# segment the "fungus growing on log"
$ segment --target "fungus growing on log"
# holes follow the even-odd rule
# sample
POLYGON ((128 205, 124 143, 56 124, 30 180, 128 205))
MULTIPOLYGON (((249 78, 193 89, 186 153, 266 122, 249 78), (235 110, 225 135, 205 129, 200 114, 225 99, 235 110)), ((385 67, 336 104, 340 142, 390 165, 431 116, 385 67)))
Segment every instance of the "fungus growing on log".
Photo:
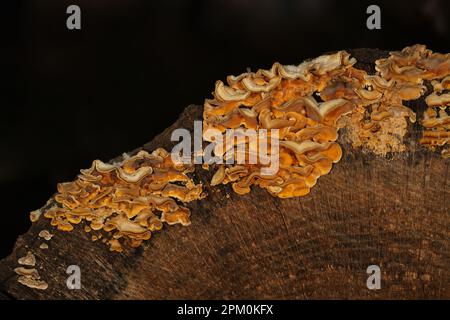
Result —
MULTIPOLYGON (((75 181, 58 184, 58 192, 55 196, 56 203, 45 212, 44 217, 51 219, 51 225, 63 231, 71 231, 76 224, 85 223, 85 231, 95 233, 91 238, 95 241, 104 234, 110 234, 108 237, 111 250, 121 252, 123 243, 127 243, 132 247, 137 247, 141 245, 142 241, 150 239, 152 233, 161 229, 164 222, 170 225, 177 224, 190 225, 189 210, 180 204, 203 198, 202 185, 194 183, 187 175, 193 171, 192 165, 174 165, 169 153, 163 149, 157 149, 151 153, 142 150, 134 156, 124 159, 121 163, 108 164, 96 159, 89 169, 84 169, 75 181)), ((43 232, 41 236, 49 240, 49 235, 43 232)))
MULTIPOLYGON (((276 63, 268 70, 259 70, 255 73, 248 72, 238 76, 229 76, 227 80, 228 86, 219 81, 213 94, 214 98, 205 100, 203 120, 205 130, 213 128, 223 133, 226 129, 244 128, 260 130, 280 129, 280 168, 276 174, 265 176, 261 173, 261 169, 268 166, 260 163, 249 165, 224 165, 219 167, 211 182, 212 185, 232 183, 233 190, 239 194, 249 193, 251 185, 257 185, 282 198, 306 195, 320 176, 328 173, 333 163, 338 162, 342 154, 339 146, 335 142, 337 135, 336 122, 342 116, 351 112, 355 106, 350 100, 340 97, 322 102, 317 101, 312 94, 321 90, 334 78, 346 72, 357 61, 344 50, 331 55, 324 55, 296 66, 286 66, 276 63), (225 100, 223 92, 240 93, 234 95, 225 100)), ((251 151, 258 155, 259 147, 245 141, 248 159, 251 151)), ((225 149, 229 152, 238 142, 228 140, 225 149)), ((268 148, 269 157, 276 152, 269 143, 268 148)), ((204 135, 206 141, 213 141, 204 135)), ((235 158, 240 155, 235 152, 235 158)))
MULTIPOLYGON (((21 266, 15 268, 14 271, 19 276, 17 280, 21 284, 34 289, 44 290, 48 288, 48 284, 42 280, 37 269, 33 268, 26 268, 21 266)), ((22 265, 34 267, 36 264, 36 260, 34 254, 30 251, 28 251, 26 256, 22 257, 18 259, 18 264, 22 265)))
MULTIPOLYGON (((450 297, 448 216, 448 159, 441 158, 439 151, 449 145, 431 147, 418 144, 424 129, 428 138, 443 137, 445 121, 440 120, 439 129, 434 125, 441 116, 439 103, 428 108, 424 100, 432 85, 435 95, 448 94, 448 78, 425 80, 421 83, 383 78, 379 73, 369 74, 376 59, 389 57, 389 53, 370 49, 351 50, 358 62, 322 84, 321 91, 310 88, 315 78, 299 68, 288 68, 290 79, 283 78, 273 91, 252 93, 242 101, 205 100, 205 108, 190 105, 173 125, 141 148, 150 152, 160 145, 169 150, 171 129, 183 127, 192 133, 193 120, 200 120, 209 102, 211 109, 205 124, 225 132, 226 126, 218 123, 227 120, 225 125, 257 129, 262 119, 271 125, 273 120, 283 120, 280 135, 284 144, 280 149, 280 172, 274 175, 260 175, 261 166, 217 164, 196 165, 193 175, 211 195, 206 199, 183 204, 175 197, 176 204, 188 207, 192 213, 192 228, 171 228, 152 241, 143 241, 141 250, 112 255, 106 246, 85 241, 87 236, 98 242, 109 241, 114 250, 125 250, 126 236, 116 239, 108 232, 84 219, 74 229, 70 238, 60 231, 49 229, 50 220, 40 217, 17 242, 13 254, 0 262, 2 293, 15 299, 300 299, 423 299, 450 297), (14 272, 18 259, 29 250, 39 254, 39 273, 44 266, 49 290, 31 290, 20 283, 40 286, 24 278, 18 283, 14 272), (344 99, 354 104, 352 111, 343 115, 334 123, 319 123, 323 102, 344 99), (67 290, 65 266, 75 262, 82 267, 82 290, 67 290), (382 290, 366 290, 366 267, 374 264, 382 266, 382 290), (37 249, 43 240, 37 235, 48 228, 54 236, 48 250, 37 249), (420 98, 402 107, 397 99, 416 97, 420 98), (301 198, 278 199, 285 196, 306 194, 310 189, 314 192, 301 198), (350 130, 361 144, 358 149, 350 136, 350 130), (329 175, 317 180, 317 176, 331 170, 329 175), (292 173, 306 178, 291 180, 292 173), (410 124, 417 112, 417 124, 410 124)), ((110 227, 123 223, 122 232, 134 230, 120 214, 110 227)), ((258 74, 271 79, 278 76, 279 65, 258 74)), ((126 183, 140 188, 154 172, 135 183, 126 183)), ((53 198, 41 211, 43 216, 55 202, 53 198)), ((178 195, 178 183, 165 192, 178 195)), ((97 184, 95 171, 85 178, 97 184)), ((36 276, 33 271, 17 269, 19 273, 36 276)), ((126 184, 118 177, 109 185, 126 184)), ((231 78, 237 86, 245 76, 231 78)), ((253 80, 260 86, 271 81, 253 80)), ((250 151, 254 152, 254 145, 249 142, 250 151)))
MULTIPOLYGON (((264 178, 259 173, 263 165, 244 165, 247 170, 239 170, 238 176, 228 177, 227 172, 237 165, 231 164, 220 166, 212 181, 212 185, 231 183, 235 192, 242 194, 249 192, 251 185, 257 185, 280 197, 292 197, 307 194, 320 176, 330 172, 332 164, 340 160, 342 152, 336 141, 339 129, 343 128, 346 138, 355 147, 362 147, 376 154, 385 155, 390 152, 400 152, 405 150, 403 139, 408 130, 408 122, 416 123, 416 113, 403 103, 418 99, 427 91, 422 81, 446 77, 449 72, 449 56, 432 52, 421 45, 404 48, 401 52, 391 52, 390 57, 375 61, 377 73, 372 75, 354 67, 356 60, 344 51, 322 56, 295 66, 276 63, 268 70, 259 70, 255 73, 247 72, 240 75, 227 77, 228 87, 219 81, 212 99, 205 99, 203 118, 205 130, 213 128, 222 132, 227 143, 226 151, 218 155, 226 157, 226 152, 240 143, 226 138, 225 130, 238 128, 255 129, 280 129, 280 147, 279 156, 281 167, 276 175, 264 178), (234 93, 225 99, 223 92, 234 93), (301 175, 297 169, 293 171, 291 167, 301 169, 301 175), (322 101, 318 102, 316 96, 320 97, 322 101)), ((421 140, 421 144, 442 145, 449 141, 447 134, 433 133, 432 138, 429 134, 421 140)), ((423 125, 431 127, 448 125, 448 115, 442 109, 438 118, 426 119, 423 125)), ((449 100, 446 93, 439 96, 429 96, 428 101, 441 106, 448 104, 449 100)), ((443 90, 449 87, 449 78, 437 85, 443 90)), ((257 149, 246 141, 246 148, 257 153, 257 149)), ((208 135, 204 135, 204 140, 212 142, 208 135)), ((234 152, 235 161, 240 154, 234 152)))
MULTIPOLYGON (((223 148, 214 148, 215 154, 225 162, 217 166, 210 182, 211 187, 230 183, 234 192, 241 195, 249 193, 255 185, 282 199, 307 195, 321 176, 329 174, 334 164, 340 161, 344 150, 337 141, 341 132, 352 147, 361 147, 378 155, 404 151, 406 147, 403 141, 411 123, 416 122, 416 113, 403 103, 421 98, 428 91, 423 81, 432 81, 434 92, 426 98, 428 108, 420 122, 425 129, 419 143, 432 148, 442 147, 441 154, 447 158, 450 152, 443 147, 449 142, 450 118, 446 110, 450 102, 450 63, 448 54, 433 53, 423 45, 414 45, 375 61, 376 73, 371 75, 355 67, 356 59, 344 50, 293 65, 282 65, 277 62, 268 70, 260 70, 226 78, 226 84, 218 79, 211 99, 205 99, 203 114, 203 141, 216 143, 215 137, 207 133, 210 128, 219 132, 225 144, 223 148), (268 139, 265 155, 261 155, 261 144, 249 136, 227 136, 227 129, 250 129, 268 139), (263 173, 270 165, 274 155, 279 162, 279 169, 271 174, 263 173), (272 140, 272 128, 277 130, 276 145, 272 140), (254 157, 258 160, 254 164, 246 161, 254 157)), ((160 230, 164 224, 190 225, 190 210, 182 204, 205 198, 201 184, 195 184, 188 175, 196 170, 194 165, 175 164, 166 150, 160 148, 150 153, 142 151, 131 157, 125 156, 120 163, 105 163, 96 159, 90 168, 82 170, 76 181, 59 184, 55 200, 42 215, 51 220, 51 225, 63 231, 71 231, 76 224, 83 223, 85 232, 90 233, 93 241, 102 240, 109 243, 111 250, 121 252, 124 242, 136 248, 145 240, 150 239, 152 232, 160 230)), ((34 223, 40 216, 42 211, 36 210, 29 215, 34 223)), ((209 169, 209 164, 203 164, 202 169, 209 169)))
MULTIPOLYGON (((376 68, 384 78, 388 80, 393 79, 400 83, 409 85, 414 84, 422 84, 425 80, 432 81, 433 92, 428 95, 425 100, 429 108, 424 113, 421 123, 424 128, 423 136, 419 141, 421 145, 425 145, 433 150, 437 148, 446 145, 449 141, 449 129, 450 119, 446 111, 446 109, 450 103, 450 95, 448 91, 450 88, 450 55, 446 54, 434 53, 423 45, 416 45, 404 48, 401 52, 391 52, 390 56, 385 59, 381 59, 376 62, 376 68), (434 110, 437 108, 441 109, 438 111, 434 110)), ((443 157, 448 157, 448 149, 442 148, 441 152, 443 157)), ((412 95, 413 100, 417 98, 417 93, 412 95)), ((424 94, 424 89, 420 95, 424 94)))
POLYGON ((18 268, 14 271, 19 275, 20 275, 17 281, 23 285, 33 289, 44 290, 48 289, 48 284, 44 281, 40 279, 40 276, 36 269, 30 269, 18 268), (29 271, 31 270, 32 272, 29 271))
POLYGON ((50 239, 54 236, 47 230, 43 230, 39 232, 39 237, 43 238, 47 241, 52 240, 50 239))
POLYGON ((425 100, 428 108, 424 113, 421 123, 424 128, 423 135, 419 142, 433 150, 440 148, 442 156, 446 158, 450 157, 449 150, 446 146, 450 141, 450 117, 447 112, 450 105, 450 92, 449 76, 439 81, 434 81, 433 83, 434 92, 427 96, 425 100))
POLYGON ((32 252, 28 251, 26 256, 22 257, 18 259, 18 263, 22 265, 31 266, 35 266, 36 262, 36 261, 35 257, 32 252))

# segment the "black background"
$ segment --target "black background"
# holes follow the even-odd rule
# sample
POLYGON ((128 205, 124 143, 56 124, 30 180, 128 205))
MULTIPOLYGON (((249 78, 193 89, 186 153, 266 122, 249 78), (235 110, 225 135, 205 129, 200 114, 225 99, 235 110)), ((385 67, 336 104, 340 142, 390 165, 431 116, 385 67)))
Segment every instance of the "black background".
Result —
POLYGON ((175 120, 182 109, 189 104, 202 104, 204 98, 209 96, 217 79, 223 79, 230 74, 239 74, 248 69, 269 68, 275 60, 285 64, 294 64, 329 51, 352 48, 369 47, 391 50, 418 43, 425 44, 434 51, 449 52, 450 2, 442 0, 374 1, 290 0, 262 0, 258 1, 238 0, 143 1, 135 0, 34 0, 1 2, 2 26, 1 58, 3 84, 0 146, 0 181, 1 207, 0 258, 9 254, 17 235, 26 231, 29 226, 28 212, 42 206, 55 191, 57 182, 72 180, 81 168, 89 167, 92 160, 98 158, 105 161, 145 143, 175 120), (371 3, 381 6, 382 30, 366 29, 366 9, 371 3), (67 30, 66 25, 66 9, 72 3, 81 7, 82 30, 67 30))

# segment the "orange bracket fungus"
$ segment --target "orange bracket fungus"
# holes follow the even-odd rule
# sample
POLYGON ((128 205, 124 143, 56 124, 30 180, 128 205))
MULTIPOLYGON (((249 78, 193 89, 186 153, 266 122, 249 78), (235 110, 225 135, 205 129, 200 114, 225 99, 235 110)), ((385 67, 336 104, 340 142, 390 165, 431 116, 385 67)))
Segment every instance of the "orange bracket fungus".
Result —
POLYGON ((450 157, 450 149, 446 146, 450 141, 450 117, 447 112, 448 112, 450 104, 450 77, 448 76, 440 80, 436 80, 432 82, 434 92, 427 96, 425 100, 428 107, 424 114, 423 119, 421 123, 424 128, 423 136, 420 140, 420 144, 425 145, 434 150, 434 149, 441 148, 441 153, 443 157, 448 158, 450 157))
MULTIPOLYGON (((85 231, 91 233, 93 242, 103 237, 109 243, 111 250, 121 252, 123 243, 127 243, 132 247, 138 247, 144 240, 148 240, 153 232, 160 230, 165 222, 170 225, 179 224, 186 226, 190 224, 189 210, 180 204, 203 198, 202 185, 194 183, 188 174, 194 171, 193 165, 175 165, 167 151, 163 149, 157 149, 150 154, 145 151, 141 151, 134 156, 126 158, 120 163, 110 164, 95 160, 89 169, 82 170, 76 181, 58 184, 58 192, 55 196, 55 204, 44 213, 45 217, 51 219, 51 225, 63 231, 71 231, 76 224, 85 223, 85 231)), ((49 235, 42 232, 42 237, 49 239, 49 235)))
POLYGON ((450 140, 450 118, 447 112, 447 108, 450 104, 450 55, 446 54, 434 53, 423 45, 416 45, 404 48, 401 52, 391 52, 390 56, 386 59, 381 59, 376 62, 376 68, 384 78, 388 80, 393 79, 404 86, 408 86, 421 85, 424 81, 430 81, 434 91, 428 95, 425 100, 428 108, 424 113, 421 123, 424 128, 423 135, 419 142, 433 150, 440 147, 442 156, 449 157, 449 151, 445 146, 450 140))
MULTIPOLYGON (((279 129, 279 151, 272 150, 272 144, 267 146, 270 153, 279 152, 279 171, 272 175, 265 175, 260 171, 266 166, 261 163, 247 165, 237 164, 221 164, 211 180, 212 185, 231 183, 234 191, 239 194, 249 193, 251 185, 258 185, 274 195, 283 198, 307 195, 320 176, 330 172, 332 164, 340 160, 342 153, 340 146, 335 142, 338 137, 336 123, 340 117, 351 112, 356 106, 352 100, 345 97, 333 97, 324 101, 317 101, 313 94, 323 90, 333 78, 351 72, 356 61, 344 50, 331 55, 324 55, 296 66, 290 65, 286 66, 276 63, 268 70, 259 69, 256 73, 248 72, 238 76, 228 76, 226 85, 219 81, 213 94, 214 98, 205 100, 203 119, 205 131, 212 128, 224 133, 228 129, 243 128, 261 130, 279 129)), ((257 153, 260 146, 247 141, 246 158, 250 157, 252 152, 257 153)), ((234 148, 237 142, 228 140, 224 135, 227 150, 234 148)), ((204 140, 212 142, 208 136, 204 135, 204 140)))
MULTIPOLYGON (((434 53, 421 44, 403 49, 375 62, 375 75, 355 67, 356 60, 345 51, 326 55, 294 65, 273 64, 271 68, 226 77, 226 82, 217 81, 211 99, 205 99, 203 113, 203 141, 215 143, 215 139, 205 132, 213 128, 225 143, 225 148, 213 150, 225 161, 217 165, 210 184, 214 187, 223 184, 230 184, 235 193, 242 195, 251 191, 251 187, 256 185, 268 191, 271 195, 282 198, 296 197, 308 194, 320 177, 329 173, 335 163, 340 162, 343 152, 338 140, 339 135, 353 147, 360 147, 377 155, 406 151, 403 139, 411 124, 417 121, 417 115, 404 103, 420 98, 427 93, 427 86, 434 89, 426 98, 427 109, 418 121, 424 129, 419 144, 434 149, 440 148, 443 157, 449 157, 450 117, 447 112, 450 104, 450 54, 434 53), (245 136, 240 139, 229 138, 225 132, 229 129, 249 129, 273 138, 272 130, 278 130, 277 147, 270 141, 266 146, 269 156, 254 163, 240 163, 236 161, 239 156, 246 159, 259 155, 261 145, 245 136), (272 174, 264 174, 263 170, 269 166, 270 155, 276 155, 279 162, 278 170, 272 174), (238 145, 246 148, 229 154, 238 145)), ((76 224, 84 223, 84 231, 91 233, 93 241, 101 239, 109 244, 111 250, 121 252, 125 243, 135 248, 151 237, 152 232, 160 230, 164 224, 190 225, 190 210, 183 204, 206 197, 200 184, 195 184, 189 175, 196 167, 189 164, 175 164, 166 150, 157 149, 151 153, 143 151, 118 163, 105 163, 96 159, 90 168, 83 170, 74 182, 60 183, 52 206, 46 212, 33 211, 29 217, 35 222, 42 215, 51 220, 51 225, 63 231, 71 231, 76 224)), ((197 167, 209 170, 209 164, 197 167)))
MULTIPOLYGON (((434 86, 440 88, 439 96, 428 96, 429 102, 442 108, 439 112, 428 112, 422 122, 425 128, 439 128, 425 133, 421 143, 435 146, 447 143, 449 135, 442 130, 448 127, 448 116, 445 111, 450 96, 442 91, 448 89, 450 82, 448 75, 450 70, 448 55, 433 53, 424 46, 416 45, 404 49, 400 52, 392 52, 388 58, 377 60, 375 64, 376 73, 372 75, 353 66, 357 61, 344 51, 322 56, 300 64, 284 66, 276 62, 268 71, 261 69, 254 73, 247 72, 238 76, 228 76, 226 86, 222 81, 217 82, 213 98, 205 100, 203 117, 205 129, 214 128, 223 133, 228 129, 244 128, 251 129, 280 129, 279 156, 280 168, 276 175, 262 176, 260 172, 262 165, 225 164, 219 166, 211 182, 212 185, 232 183, 233 190, 240 195, 250 191, 251 185, 257 185, 268 190, 271 194, 282 198, 306 195, 315 184, 319 177, 329 173, 333 164, 340 160, 343 151, 336 141, 341 128, 345 134, 345 138, 355 147, 362 147, 378 155, 385 155, 390 152, 400 152, 406 150, 402 140, 408 129, 408 123, 416 123, 416 113, 403 103, 417 99, 426 93, 425 80, 445 78, 434 86)), ((248 153, 256 148, 247 142, 248 153)), ((227 141, 235 145, 227 146, 227 150, 237 145, 234 141, 227 141)), ((208 136, 203 137, 209 142, 208 136)))

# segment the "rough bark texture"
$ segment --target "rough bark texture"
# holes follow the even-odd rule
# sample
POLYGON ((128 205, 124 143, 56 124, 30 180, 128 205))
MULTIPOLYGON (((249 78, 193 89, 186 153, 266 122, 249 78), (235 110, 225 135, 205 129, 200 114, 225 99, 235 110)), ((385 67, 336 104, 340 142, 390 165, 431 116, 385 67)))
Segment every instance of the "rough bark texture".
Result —
MULTIPOLYGON (((71 233, 55 231, 44 218, 33 224, 29 231, 18 239, 12 254, 0 262, 0 297, 14 299, 241 299, 387 298, 391 299, 450 298, 450 264, 449 161, 417 145, 421 129, 416 123, 406 139, 408 147, 406 152, 381 157, 351 147, 340 141, 344 151, 343 159, 334 166, 330 174, 320 178, 310 194, 304 197, 289 199, 275 198, 255 186, 250 194, 241 197, 233 192, 229 186, 210 187, 208 182, 213 171, 196 170, 195 179, 202 182, 209 195, 206 199, 189 204, 192 223, 190 227, 175 226, 165 227, 137 250, 129 250, 121 254, 110 252, 107 245, 92 241, 79 225, 71 233), (37 257, 37 268, 41 276, 49 285, 47 290, 30 289, 18 283, 13 269, 18 266, 17 259, 25 254, 30 249, 37 257), (82 274, 82 290, 69 290, 66 285, 66 268, 73 264, 80 266, 82 274), (382 275, 381 290, 370 290, 366 287, 367 267, 373 264, 380 266, 382 275), (46 251, 38 247, 43 241, 37 234, 43 229, 49 229, 54 235, 46 251)), ((180 127, 192 128, 194 119, 202 119, 201 106, 189 106, 176 123, 142 148, 150 151, 159 146, 170 148, 170 130, 180 127)), ((373 72, 373 61, 388 53, 376 50, 360 49, 349 51, 359 60, 357 67, 373 72)), ((409 105, 417 111, 419 118, 424 107, 423 100, 409 105)))

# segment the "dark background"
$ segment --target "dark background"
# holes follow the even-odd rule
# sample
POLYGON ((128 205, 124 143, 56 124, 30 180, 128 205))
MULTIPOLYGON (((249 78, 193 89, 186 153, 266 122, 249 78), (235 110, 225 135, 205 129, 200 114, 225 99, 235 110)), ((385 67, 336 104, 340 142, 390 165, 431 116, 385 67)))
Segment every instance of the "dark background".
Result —
POLYGON ((2 1, 2 35, 1 49, 2 91, 0 179, 1 209, 0 258, 9 254, 17 235, 25 232, 30 225, 28 213, 41 207, 55 191, 57 182, 72 180, 81 168, 89 167, 93 159, 107 160, 142 145, 173 122, 184 107, 192 103, 202 104, 204 98, 209 97, 216 80, 251 69, 268 68, 276 61, 286 64, 294 64, 328 51, 365 47, 385 49, 398 49, 417 43, 425 44, 434 51, 449 52, 450 1, 429 0, 389 1, 263 0, 257 1, 235 0, 147 1, 131 0, 44 0, 22 1, 15 0, 7 4, 2 1), (377 3, 381 8, 383 29, 370 31, 366 27, 366 7, 377 3), (82 30, 67 30, 66 25, 66 9, 71 3, 81 6, 82 30))

